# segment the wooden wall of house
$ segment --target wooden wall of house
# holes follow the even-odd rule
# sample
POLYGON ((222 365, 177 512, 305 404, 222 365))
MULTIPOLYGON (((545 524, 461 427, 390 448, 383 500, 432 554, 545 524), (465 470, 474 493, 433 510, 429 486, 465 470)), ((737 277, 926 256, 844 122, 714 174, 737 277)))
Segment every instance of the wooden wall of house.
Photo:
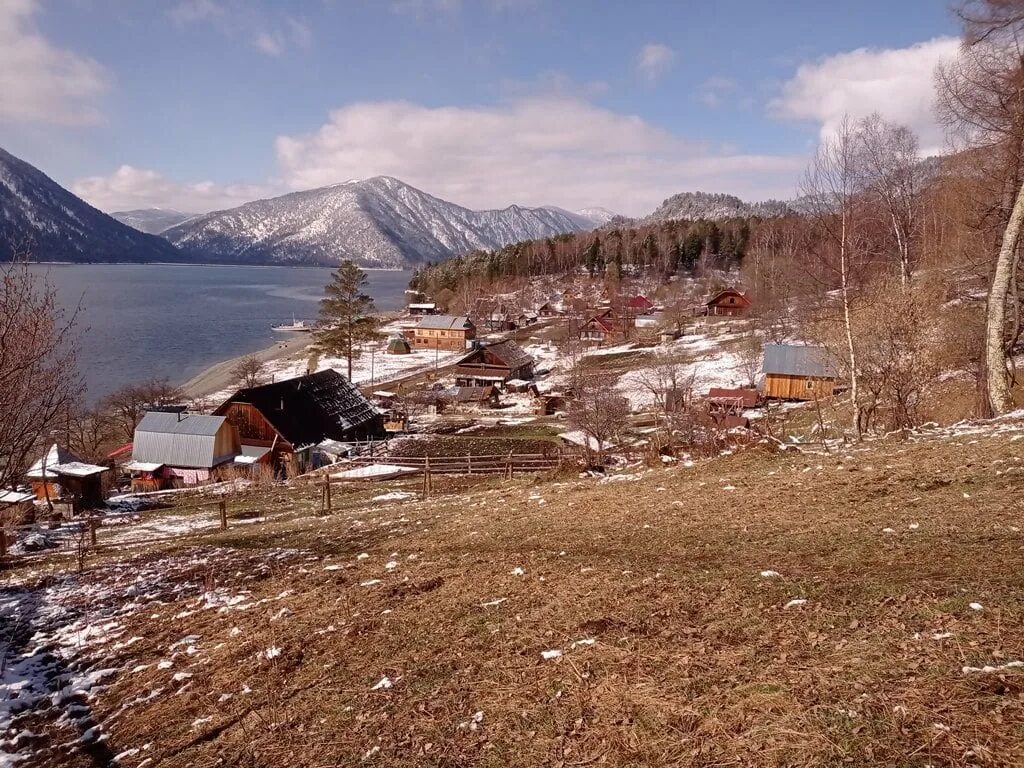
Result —
POLYGON ((775 399, 796 400, 805 400, 824 399, 833 395, 835 383, 833 378, 810 377, 776 374, 766 374, 764 393, 766 397, 775 399))
POLYGON ((215 436, 214 447, 214 456, 217 458, 236 455, 241 451, 240 444, 239 430, 230 421, 225 421, 218 430, 215 436))
POLYGON ((282 441, 276 430, 257 408, 250 404, 244 403, 230 403, 227 409, 223 414, 228 422, 237 429, 240 439, 248 445, 271 445, 277 437, 278 443, 282 441))

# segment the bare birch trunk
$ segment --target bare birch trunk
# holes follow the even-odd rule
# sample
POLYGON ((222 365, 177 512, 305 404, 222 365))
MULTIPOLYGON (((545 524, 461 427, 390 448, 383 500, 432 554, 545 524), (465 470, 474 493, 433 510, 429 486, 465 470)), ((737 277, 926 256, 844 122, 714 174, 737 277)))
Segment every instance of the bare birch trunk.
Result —
POLYGON ((857 359, 853 336, 852 319, 850 308, 849 291, 849 271, 847 247, 847 214, 845 209, 842 215, 842 224, 840 250, 840 269, 841 291, 843 307, 844 327, 847 344, 852 412, 852 423, 858 440, 862 437, 857 369, 857 359))
POLYGON ((1004 413, 1012 409, 1012 400, 1007 373, 1007 358, 1004 340, 1006 324, 1006 305, 1013 273, 1013 264, 1024 222, 1024 184, 1017 192, 1013 208, 1004 231, 988 297, 985 348, 988 395, 995 413, 1004 413))

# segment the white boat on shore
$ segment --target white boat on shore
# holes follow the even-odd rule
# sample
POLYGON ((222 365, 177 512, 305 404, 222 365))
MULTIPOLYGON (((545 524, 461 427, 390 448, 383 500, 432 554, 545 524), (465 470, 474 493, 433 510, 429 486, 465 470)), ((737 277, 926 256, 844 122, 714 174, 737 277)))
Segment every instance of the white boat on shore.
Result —
POLYGON ((291 324, 281 324, 271 326, 272 330, 278 332, 312 332, 312 327, 306 325, 305 321, 296 321, 293 315, 293 319, 291 324))

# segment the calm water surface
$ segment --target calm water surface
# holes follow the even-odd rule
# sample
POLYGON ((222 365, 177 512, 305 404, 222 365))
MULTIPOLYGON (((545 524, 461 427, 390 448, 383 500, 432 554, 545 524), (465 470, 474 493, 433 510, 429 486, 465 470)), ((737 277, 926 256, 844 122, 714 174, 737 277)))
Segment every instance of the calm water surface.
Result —
MULTIPOLYGON (((66 308, 72 309, 81 302, 79 364, 88 386, 87 399, 92 402, 126 383, 156 377, 181 383, 219 361, 271 346, 283 334, 274 334, 271 325, 296 319, 311 322, 317 315, 318 303, 331 272, 328 268, 162 265, 34 265, 31 269, 48 278, 66 308)), ((368 289, 380 311, 401 308, 411 272, 369 271, 368 289)))

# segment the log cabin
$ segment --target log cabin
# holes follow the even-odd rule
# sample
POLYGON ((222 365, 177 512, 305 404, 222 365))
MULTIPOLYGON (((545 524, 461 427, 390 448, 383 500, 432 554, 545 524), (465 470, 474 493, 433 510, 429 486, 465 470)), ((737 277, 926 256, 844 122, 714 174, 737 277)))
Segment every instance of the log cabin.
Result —
POLYGON ((348 379, 337 371, 329 369, 304 376, 270 384, 239 390, 214 412, 238 430, 242 449, 255 456, 262 449, 258 459, 271 466, 277 474, 292 475, 307 471, 315 466, 314 448, 324 441, 350 442, 384 438, 385 433, 382 413, 370 403, 348 379))
POLYGON ((752 303, 748 296, 735 289, 730 288, 719 292, 706 302, 704 314, 711 316, 744 316, 748 313, 752 303))
POLYGON ((831 397, 834 393, 836 385, 836 370, 823 348, 814 346, 778 344, 765 344, 764 349, 763 371, 765 375, 764 394, 766 398, 785 400, 813 400, 831 397))
POLYGON ((413 344, 416 348, 458 351, 465 350, 469 341, 475 338, 475 326, 468 316, 430 315, 422 318, 413 330, 413 344))
POLYGON ((460 386, 485 386, 504 383, 512 379, 533 379, 535 359, 513 341, 506 340, 476 348, 471 353, 461 360, 455 370, 456 384, 460 386))

